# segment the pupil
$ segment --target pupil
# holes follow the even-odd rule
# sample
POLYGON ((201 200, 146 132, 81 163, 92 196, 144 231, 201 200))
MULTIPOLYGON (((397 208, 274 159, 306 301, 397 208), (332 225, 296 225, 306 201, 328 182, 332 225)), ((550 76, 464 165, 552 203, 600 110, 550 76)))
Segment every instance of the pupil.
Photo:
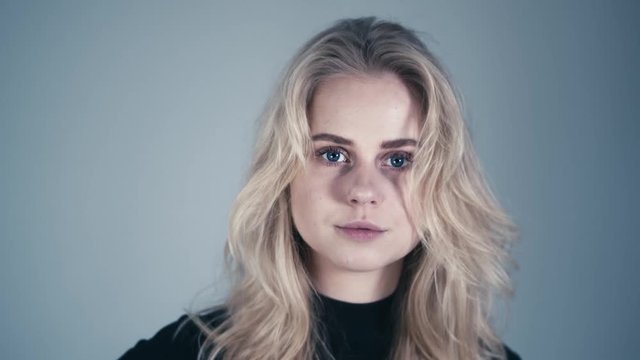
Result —
POLYGON ((340 154, 337 152, 328 152, 327 155, 328 160, 334 162, 339 160, 339 158, 340 154))

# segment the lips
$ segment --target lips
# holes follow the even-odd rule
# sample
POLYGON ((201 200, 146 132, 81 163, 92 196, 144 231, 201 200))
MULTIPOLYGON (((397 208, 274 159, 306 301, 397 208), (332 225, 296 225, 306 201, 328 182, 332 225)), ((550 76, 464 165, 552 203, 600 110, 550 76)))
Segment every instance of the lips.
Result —
POLYGON ((343 225, 337 226, 343 228, 357 229, 361 229, 377 231, 386 231, 375 224, 367 221, 354 221, 343 225))
POLYGON ((387 231, 372 223, 365 221, 355 221, 342 225, 336 226, 339 232, 343 234, 352 239, 361 241, 374 239, 380 236, 387 231))

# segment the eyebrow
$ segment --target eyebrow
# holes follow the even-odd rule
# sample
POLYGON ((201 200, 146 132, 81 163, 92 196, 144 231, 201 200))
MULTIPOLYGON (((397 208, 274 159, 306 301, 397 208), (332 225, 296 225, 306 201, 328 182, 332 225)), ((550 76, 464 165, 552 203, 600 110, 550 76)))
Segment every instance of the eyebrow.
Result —
MULTIPOLYGON (((342 145, 346 145, 350 146, 353 145, 353 141, 340 136, 326 133, 318 133, 320 134, 313 135, 312 138, 313 141, 318 141, 322 140, 329 141, 342 145)), ((413 139, 405 138, 386 141, 381 143, 380 147, 384 149, 396 148, 406 146, 417 146, 417 141, 413 139)))

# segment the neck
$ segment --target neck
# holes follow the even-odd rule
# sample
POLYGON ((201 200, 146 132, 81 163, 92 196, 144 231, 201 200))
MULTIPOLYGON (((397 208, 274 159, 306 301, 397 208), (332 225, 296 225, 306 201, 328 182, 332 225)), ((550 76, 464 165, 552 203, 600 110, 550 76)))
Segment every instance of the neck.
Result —
POLYGON ((378 269, 370 271, 351 271, 323 265, 316 262, 312 262, 311 273, 314 285, 318 292, 330 298, 346 302, 355 303, 367 303, 376 301, 390 296, 395 290, 398 284, 402 270, 403 262, 400 260, 382 269, 378 269))

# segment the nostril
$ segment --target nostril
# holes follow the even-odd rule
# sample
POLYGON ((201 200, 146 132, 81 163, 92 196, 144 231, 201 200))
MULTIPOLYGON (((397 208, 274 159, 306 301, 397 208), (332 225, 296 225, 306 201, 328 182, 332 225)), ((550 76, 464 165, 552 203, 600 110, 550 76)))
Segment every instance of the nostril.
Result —
POLYGON ((373 205, 377 205, 377 201, 375 200, 365 200, 361 201, 355 198, 351 198, 353 199, 350 199, 350 203, 352 204, 369 203, 373 205))

